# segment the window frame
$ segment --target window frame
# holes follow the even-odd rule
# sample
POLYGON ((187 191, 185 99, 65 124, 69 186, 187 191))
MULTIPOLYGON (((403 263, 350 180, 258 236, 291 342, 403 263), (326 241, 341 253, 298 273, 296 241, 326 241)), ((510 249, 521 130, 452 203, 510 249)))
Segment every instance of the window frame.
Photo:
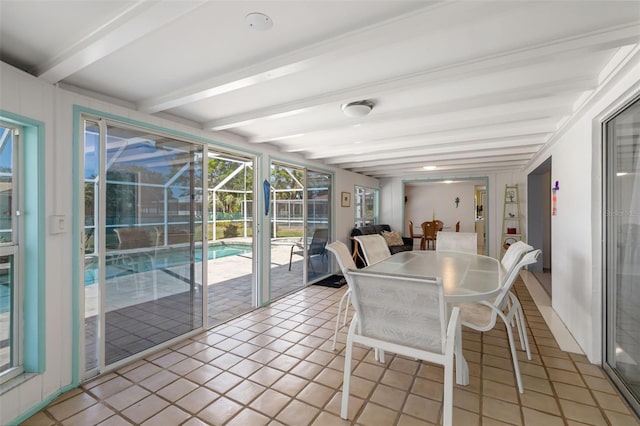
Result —
POLYGON ((354 226, 356 227, 368 225, 377 224, 379 220, 380 200, 380 191, 376 188, 354 185, 354 194, 355 194, 353 202, 354 208, 354 226), (358 210, 359 206, 366 204, 368 194, 373 194, 374 200, 373 216, 362 215, 364 216, 358 216, 358 210))
POLYGON ((13 256, 12 266, 9 270, 12 274, 12 297, 10 314, 12 318, 10 337, 11 343, 10 348, 10 360, 11 366, 6 370, 0 373, 0 385, 24 373, 24 315, 23 302, 24 298, 23 261, 23 249, 20 238, 23 234, 23 226, 21 218, 22 202, 21 184, 23 177, 21 137, 24 133, 23 127, 0 120, 0 126, 12 130, 12 183, 11 218, 12 237, 10 242, 0 242, 0 256, 13 256))

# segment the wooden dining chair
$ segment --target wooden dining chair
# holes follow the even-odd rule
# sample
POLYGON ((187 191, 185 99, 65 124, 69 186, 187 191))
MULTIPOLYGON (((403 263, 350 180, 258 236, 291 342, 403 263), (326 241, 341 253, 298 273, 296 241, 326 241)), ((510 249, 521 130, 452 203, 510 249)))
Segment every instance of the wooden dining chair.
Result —
POLYGON ((446 426, 452 425, 453 409, 453 385, 454 355, 456 363, 456 382, 460 384, 468 383, 468 368, 462 355, 461 334, 458 308, 453 308, 448 315, 444 299, 444 292, 441 278, 410 278, 369 273, 362 271, 347 271, 352 280, 352 303, 356 311, 348 332, 345 359, 340 417, 348 420, 348 413, 353 347, 357 344, 444 366, 444 387, 442 424, 446 426))
POLYGON ((425 221, 421 225, 423 232, 423 237, 421 241, 421 245, 420 250, 426 250, 431 248, 432 242, 435 250, 436 232, 436 228, 434 222, 425 221))
POLYGON ((436 229, 436 233, 442 231, 444 226, 444 225, 443 221, 435 219, 433 222, 434 224, 436 229))
POLYGON ((423 234, 415 234, 414 231, 414 225, 412 221, 410 219, 409 224, 409 233, 411 238, 414 239, 419 239, 422 244, 422 242, 423 234))
POLYGON ((460 232, 460 221, 458 221, 455 226, 455 230, 456 232, 460 232))

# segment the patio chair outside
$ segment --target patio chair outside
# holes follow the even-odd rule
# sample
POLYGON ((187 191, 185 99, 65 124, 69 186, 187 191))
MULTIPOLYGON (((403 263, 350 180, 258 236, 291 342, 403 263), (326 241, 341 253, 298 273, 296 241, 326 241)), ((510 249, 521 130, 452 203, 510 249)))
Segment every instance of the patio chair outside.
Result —
MULTIPOLYGON (((320 255, 324 257, 327 256, 326 247, 328 240, 328 228, 315 228, 312 239, 307 248, 307 262, 310 269, 315 273, 311 257, 314 256, 320 255)), ((304 251, 302 250, 295 251, 296 248, 300 249, 304 248, 302 244, 296 244, 291 247, 289 267, 289 271, 291 271, 293 253, 304 256, 304 251)))

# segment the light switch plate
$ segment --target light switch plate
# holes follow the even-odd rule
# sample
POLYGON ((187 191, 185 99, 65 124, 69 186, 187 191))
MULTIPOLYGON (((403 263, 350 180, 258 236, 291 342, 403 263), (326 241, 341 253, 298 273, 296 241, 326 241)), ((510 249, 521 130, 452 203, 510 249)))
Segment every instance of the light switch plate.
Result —
POLYGON ((66 219, 64 215, 51 215, 50 218, 50 231, 49 229, 50 234, 58 234, 66 232, 66 219))

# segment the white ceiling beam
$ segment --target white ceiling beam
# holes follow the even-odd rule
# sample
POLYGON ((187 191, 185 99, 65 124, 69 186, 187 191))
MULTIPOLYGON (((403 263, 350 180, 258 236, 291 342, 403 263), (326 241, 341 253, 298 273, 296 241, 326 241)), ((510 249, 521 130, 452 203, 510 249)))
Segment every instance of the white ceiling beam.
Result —
MULTIPOLYGON (((302 141, 314 139, 319 140, 324 144, 334 142, 336 133, 350 133, 354 135, 352 140, 360 140, 365 137, 360 135, 367 129, 370 133, 381 134, 385 125, 400 121, 403 127, 408 129, 406 123, 417 120, 421 121, 421 126, 425 131, 434 129, 460 128, 460 116, 465 116, 465 127, 472 127, 474 120, 481 121, 508 122, 527 117, 565 115, 572 112, 571 97, 567 96, 594 86, 595 78, 587 77, 558 80, 551 83, 536 84, 514 90, 496 91, 490 94, 443 102, 376 115, 374 122, 365 123, 356 130, 352 124, 329 128, 325 127, 299 128, 299 135, 304 135, 302 141)), ((277 134, 252 136, 247 140, 252 143, 265 143, 287 139, 285 131, 277 134)), ((392 130, 393 134, 397 134, 397 130, 392 130)), ((292 139, 291 144, 296 143, 292 139)))
POLYGON ((317 145, 312 145, 298 149, 284 148, 280 151, 287 152, 304 152, 306 157, 310 159, 324 159, 331 163, 338 157, 345 156, 350 156, 358 152, 371 152, 375 150, 376 154, 366 154, 367 159, 377 155, 391 155, 400 153, 404 151, 427 150, 438 147, 447 151, 465 149, 469 147, 477 150, 486 141, 497 141, 503 145, 509 145, 514 140, 522 140, 526 138, 525 143, 531 144, 532 140, 527 137, 531 137, 535 143, 543 143, 549 135, 553 133, 557 120, 551 119, 544 120, 533 120, 529 123, 523 123, 507 124, 485 128, 475 128, 450 131, 433 134, 418 135, 402 138, 391 138, 374 141, 367 141, 358 145, 350 144, 342 149, 335 147, 324 148, 317 145))
POLYGON ((112 19, 97 28, 93 32, 67 48, 47 62, 36 67, 36 72, 39 77, 52 84, 58 82, 142 37, 164 26, 205 3, 207 0, 181 1, 169 1, 165 0, 152 2, 141 0, 134 3, 112 19))
POLYGON ((537 143, 543 143, 554 130, 559 118, 545 118, 541 119, 517 122, 491 123, 486 125, 428 133, 423 133, 394 137, 374 139, 367 139, 357 144, 352 141, 339 143, 312 143, 292 145, 282 145, 281 152, 305 152, 305 158, 318 160, 352 154, 359 151, 377 149, 396 152, 438 146, 449 146, 453 143, 457 146, 474 141, 481 142, 495 140, 503 140, 509 142, 515 139, 530 138, 537 143))
POLYGON ((391 91, 395 91, 417 86, 423 86, 433 82, 457 80, 466 75, 480 75, 511 68, 524 67, 544 61, 576 55, 615 47, 632 43, 640 40, 640 24, 634 23, 599 31, 500 53, 449 64, 419 72, 361 85, 347 90, 340 90, 320 96, 316 96, 214 120, 204 123, 202 128, 214 130, 223 130, 249 124, 257 120, 306 109, 325 104, 337 103, 369 96, 373 93, 379 94, 391 91))
MULTIPOLYGON (((459 156, 449 157, 450 159, 444 160, 440 159, 436 161, 428 161, 429 164, 438 165, 436 171, 441 169, 446 166, 475 164, 489 162, 529 161, 532 153, 522 153, 520 154, 508 154, 480 155, 460 157, 459 156)), ((416 161, 412 158, 407 158, 404 162, 395 164, 388 164, 384 165, 384 169, 391 172, 395 170, 419 169, 421 171, 428 171, 423 168, 427 164, 423 161, 416 161)), ((365 173, 381 169, 381 166, 374 166, 370 167, 356 168, 359 173, 365 173)))
POLYGON ((401 176, 403 178, 416 177, 421 176, 425 177, 430 176, 441 176, 448 173, 459 173, 464 172, 465 177, 482 172, 496 172, 512 170, 519 170, 523 168, 524 164, 522 161, 517 163, 511 163, 506 165, 502 163, 491 163, 472 165, 468 167, 449 167, 435 172, 431 172, 412 170, 407 170, 400 173, 387 173, 384 168, 377 171, 362 174, 376 178, 395 177, 401 176))
POLYGON ((404 150, 406 151, 395 150, 384 152, 377 152, 373 154, 352 155, 333 159, 325 162, 328 164, 340 165, 340 167, 349 168, 365 167, 376 165, 382 166, 392 164, 396 159, 399 161, 405 161, 410 158, 414 161, 423 161, 427 162, 431 159, 435 159, 437 155, 455 155, 462 156, 464 155, 479 156, 487 154, 493 150, 501 154, 519 153, 528 152, 536 152, 543 144, 539 142, 535 143, 525 139, 517 139, 488 143, 484 143, 480 142, 468 144, 447 146, 427 147, 420 149, 404 150))

